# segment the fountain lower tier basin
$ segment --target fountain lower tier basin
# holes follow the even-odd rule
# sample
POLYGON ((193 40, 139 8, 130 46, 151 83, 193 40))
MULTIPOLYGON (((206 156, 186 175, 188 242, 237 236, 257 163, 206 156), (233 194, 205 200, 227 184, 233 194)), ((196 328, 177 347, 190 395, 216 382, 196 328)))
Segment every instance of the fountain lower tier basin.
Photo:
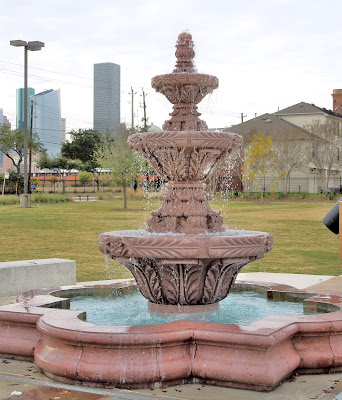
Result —
POLYGON ((162 312, 163 305, 186 306, 201 306, 210 309, 212 305, 224 299, 228 294, 241 268, 250 262, 263 257, 272 247, 272 235, 262 232, 228 230, 214 234, 192 235, 165 233, 152 233, 141 230, 135 231, 117 231, 102 233, 99 238, 99 244, 100 250, 111 258, 120 262, 131 271, 143 296, 151 302, 159 305, 158 309, 162 312))
POLYGON ((316 373, 342 370, 342 297, 327 293, 315 295, 311 292, 299 291, 290 287, 268 284, 268 288, 255 282, 236 285, 241 290, 254 290, 266 294, 268 299, 281 300, 304 301, 304 307, 309 311, 339 310, 328 314, 297 316, 269 316, 245 326, 229 324, 188 321, 179 321, 157 325, 135 326, 110 326, 93 324, 83 321, 84 313, 60 308, 66 308, 72 296, 111 294, 115 292, 130 292, 135 282, 131 281, 88 286, 73 286, 27 292, 18 299, 18 303, 0 307, 0 356, 35 361, 48 377, 63 382, 91 386, 132 388, 193 382, 263 391, 270 391, 293 373, 316 373))

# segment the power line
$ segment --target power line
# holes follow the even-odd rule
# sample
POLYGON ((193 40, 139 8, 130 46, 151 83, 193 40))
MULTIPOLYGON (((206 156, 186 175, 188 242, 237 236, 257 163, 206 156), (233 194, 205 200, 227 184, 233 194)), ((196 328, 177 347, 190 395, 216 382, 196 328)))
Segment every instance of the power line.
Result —
MULTIPOLYGON (((89 78, 76 75, 63 73, 57 71, 53 71, 40 68, 30 66, 30 69, 34 69, 43 71, 51 73, 63 75, 67 76, 76 77, 81 79, 92 80, 92 78, 89 78)), ((21 64, 15 63, 7 61, 1 60, 0 61, 0 62, 23 67, 25 65, 21 64)))
MULTIPOLYGON (((204 112, 222 116, 223 117, 240 118, 241 113, 227 110, 212 106, 200 105, 199 107, 201 112, 204 112)), ((29 76, 32 78, 38 79, 43 81, 52 82, 74 86, 88 88, 92 88, 92 85, 87 85, 80 83, 60 80, 37 75, 30 74, 29 76)), ((162 103, 165 108, 171 106, 169 102, 163 97, 156 93, 151 89, 148 93, 153 99, 155 101, 162 103)), ((61 73, 57 71, 46 70, 41 68, 31 67, 30 68, 66 76, 70 76, 76 78, 91 80, 93 79, 70 74, 61 73)), ((82 118, 85 123, 91 123, 93 122, 85 118, 87 117, 71 113, 64 113, 63 111, 63 116, 69 116, 72 118, 82 118)), ((4 68, 0 68, 0 72, 17 76, 22 76, 21 72, 10 70, 4 68)), ((22 64, 18 64, 2 60, 0 62, 6 63, 8 64, 22 66, 22 64)), ((131 85, 121 84, 119 86, 129 87, 131 85)), ((122 90, 120 94, 125 94, 122 90)), ((101 81, 106 82, 103 78, 101 81)), ((143 89, 142 85, 141 87, 142 91, 143 89)), ((70 124, 70 121, 67 122, 70 124)))
MULTIPOLYGON (((37 75, 29 74, 27 75, 31 78, 32 78, 44 81, 51 82, 56 82, 62 84, 70 85, 80 87, 88 88, 92 88, 92 86, 79 83, 76 83, 65 81, 54 79, 52 79, 45 77, 37 75)), ((0 71, 3 73, 22 77, 22 73, 15 71, 10 70, 2 68, 0 68, 0 71)))

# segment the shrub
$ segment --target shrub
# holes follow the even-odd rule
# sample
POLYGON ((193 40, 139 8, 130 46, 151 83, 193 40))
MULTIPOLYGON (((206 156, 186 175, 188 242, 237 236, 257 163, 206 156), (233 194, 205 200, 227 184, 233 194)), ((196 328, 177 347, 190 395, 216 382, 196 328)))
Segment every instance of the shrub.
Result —
POLYGON ((37 193, 36 193, 31 196, 31 203, 35 204, 54 203, 70 202, 70 197, 63 195, 55 194, 37 193))
POLYGON ((20 200, 19 196, 15 195, 3 195, 5 196, 0 196, 0 205, 10 205, 19 204, 20 200))
POLYGON ((329 200, 334 200, 336 196, 335 197, 335 193, 331 192, 328 192, 326 196, 329 200))
POLYGON ((288 196, 282 192, 278 192, 277 195, 277 197, 279 200, 284 199, 288 196))

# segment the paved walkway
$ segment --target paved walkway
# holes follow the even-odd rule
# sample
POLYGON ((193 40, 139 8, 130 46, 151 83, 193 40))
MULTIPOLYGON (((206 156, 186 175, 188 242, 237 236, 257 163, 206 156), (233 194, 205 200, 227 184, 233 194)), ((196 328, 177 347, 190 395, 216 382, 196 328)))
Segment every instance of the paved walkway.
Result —
MULTIPOLYGON (((155 399, 164 400, 246 400, 309 400, 313 399, 322 400, 342 400, 342 372, 338 373, 318 375, 295 375, 271 392, 266 393, 196 384, 190 384, 153 389, 143 389, 131 390, 91 388, 60 384, 47 378, 35 363, 0 358, 0 399, 5 400, 91 400, 104 399, 137 400, 155 399)), ((254 273, 240 273, 238 281, 270 282, 290 285, 299 289, 312 288, 316 290, 323 290, 327 289, 338 292, 342 292, 342 276, 336 277, 309 275, 254 273)), ((8 304, 15 301, 15 297, 0 298, 0 305, 8 304)))
POLYGON ((23 400, 90 400, 105 399, 138 400, 154 399, 165 400, 247 400, 307 400, 311 399, 328 400, 342 400, 342 377, 342 373, 338 373, 322 375, 302 375, 293 377, 269 393, 251 391, 195 384, 190 384, 154 389, 143 389, 131 390, 90 388, 66 385, 48 379, 35 363, 6 359, 0 359, 0 399, 23 400))

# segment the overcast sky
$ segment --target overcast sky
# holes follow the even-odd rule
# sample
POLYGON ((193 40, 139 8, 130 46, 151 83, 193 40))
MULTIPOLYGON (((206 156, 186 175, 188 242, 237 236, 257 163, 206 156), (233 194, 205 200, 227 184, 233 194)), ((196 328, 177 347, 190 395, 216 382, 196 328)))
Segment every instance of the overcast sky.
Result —
POLYGON ((93 127, 93 63, 112 62, 121 65, 121 120, 130 124, 130 86, 135 90, 135 121, 141 120, 143 113, 140 107, 142 87, 146 92, 147 114, 150 123, 161 126, 173 108, 162 95, 153 91, 150 84, 153 76, 173 71, 175 61, 175 43, 180 32, 187 30, 192 34, 195 43, 196 65, 199 72, 208 73, 218 77, 221 86, 200 104, 202 117, 213 129, 239 123, 241 111, 248 119, 266 112, 272 112, 303 101, 331 109, 332 105, 331 91, 342 87, 342 2, 338 0, 239 0, 175 0, 171 1, 157 0, 34 0, 13 0, 1 8, 0 23, 0 106, 15 128, 16 89, 23 86, 23 49, 10 46, 9 41, 15 39, 44 41, 46 47, 39 52, 29 52, 29 86, 35 88, 36 93, 48 89, 61 89, 62 116, 67 119, 67 130, 93 127))

